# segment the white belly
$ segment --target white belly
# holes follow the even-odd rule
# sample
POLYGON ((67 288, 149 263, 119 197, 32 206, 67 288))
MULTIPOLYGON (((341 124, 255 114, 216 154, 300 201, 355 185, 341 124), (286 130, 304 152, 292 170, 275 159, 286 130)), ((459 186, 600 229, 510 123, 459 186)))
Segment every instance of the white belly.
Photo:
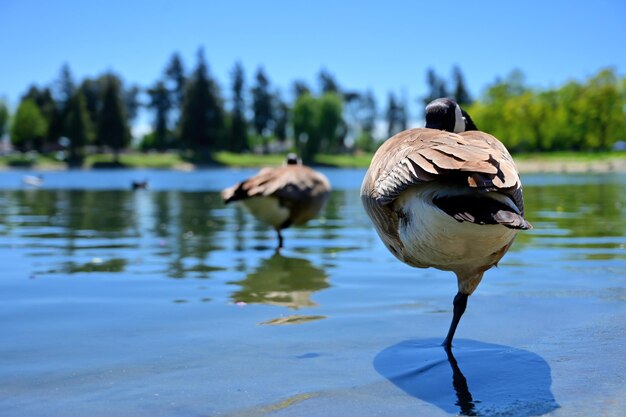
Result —
POLYGON ((499 252, 514 239, 516 231, 500 225, 480 225, 467 222, 459 222, 435 206, 432 202, 432 198, 417 192, 410 191, 403 194, 396 203, 400 205, 407 214, 407 220, 399 223, 399 236, 403 246, 402 254, 404 261, 412 265, 422 267, 431 267, 458 272, 475 270, 493 262, 494 254, 499 252))
POLYGON ((287 208, 280 206, 278 199, 271 197, 254 197, 245 200, 241 200, 241 202, 251 213, 257 219, 278 229, 289 217, 290 213, 287 208))

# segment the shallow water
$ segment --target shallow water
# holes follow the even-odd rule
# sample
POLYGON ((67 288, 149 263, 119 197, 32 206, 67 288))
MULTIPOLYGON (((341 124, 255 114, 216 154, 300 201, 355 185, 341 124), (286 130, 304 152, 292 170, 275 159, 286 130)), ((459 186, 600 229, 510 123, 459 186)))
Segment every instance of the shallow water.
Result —
POLYGON ((459 328, 452 358, 436 345, 447 331, 456 284, 451 273, 410 268, 393 258, 378 239, 360 205, 358 193, 363 170, 325 170, 335 189, 322 217, 306 226, 285 231, 285 251, 275 255, 275 233, 257 222, 238 206, 222 206, 218 191, 255 171, 217 169, 186 172, 146 170, 45 172, 41 188, 27 188, 20 182, 26 170, 0 173, 0 327, 0 416, 416 416, 479 415, 622 416, 626 407, 626 174, 524 176, 527 216, 536 229, 520 235, 497 269, 490 270, 471 299, 459 328), (149 179, 150 190, 130 191, 131 180, 149 179))

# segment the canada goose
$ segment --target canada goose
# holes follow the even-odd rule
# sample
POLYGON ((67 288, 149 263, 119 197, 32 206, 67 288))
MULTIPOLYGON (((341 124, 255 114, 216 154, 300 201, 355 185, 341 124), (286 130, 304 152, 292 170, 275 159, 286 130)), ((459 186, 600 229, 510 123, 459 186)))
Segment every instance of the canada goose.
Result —
POLYGON ((426 128, 417 128, 400 132, 383 143, 375 154, 362 184, 361 197, 364 207, 386 247, 401 261, 417 268, 432 268, 455 272, 458 283, 458 292, 454 299, 453 319, 443 345, 449 349, 458 324, 465 310, 468 298, 480 283, 484 272, 496 265, 510 247, 518 231, 533 228, 524 217, 522 186, 513 160, 504 145, 491 135, 476 130, 475 122, 451 99, 437 99, 426 106, 426 128))
POLYGON ((148 189, 148 188, 149 185, 148 180, 139 181, 137 180, 133 180, 131 184, 131 188, 134 190, 143 189, 148 189))
POLYGON ((283 248, 283 237, 280 231, 292 225, 301 225, 313 218, 319 213, 328 198, 331 188, 328 179, 322 174, 308 167, 304 166, 296 155, 289 153, 283 166, 279 167, 262 169, 258 174, 222 191, 222 198, 226 204, 235 201, 241 201, 255 218, 272 226, 276 230, 278 238, 278 249, 283 248))

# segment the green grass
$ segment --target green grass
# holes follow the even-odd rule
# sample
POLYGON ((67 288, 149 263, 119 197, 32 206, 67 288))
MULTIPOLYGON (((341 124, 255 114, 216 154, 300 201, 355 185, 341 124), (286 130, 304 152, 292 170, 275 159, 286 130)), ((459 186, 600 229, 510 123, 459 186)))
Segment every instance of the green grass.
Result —
POLYGON ((249 167, 272 166, 277 166, 282 164, 285 159, 285 155, 281 154, 272 154, 268 155, 256 154, 239 154, 222 151, 214 154, 213 157, 216 162, 222 165, 236 167, 249 167))
POLYGON ((322 165, 333 166, 343 168, 367 168, 371 161, 373 154, 345 155, 334 155, 322 154, 315 157, 315 162, 322 165))
MULTIPOLYGON (((247 167, 276 166, 281 165, 284 161, 285 155, 281 154, 268 155, 250 154, 238 154, 227 152, 217 152, 214 156, 215 161, 221 165, 237 167, 247 167)), ((316 156, 313 165, 319 165, 340 167, 344 168, 357 167, 368 167, 371 160, 371 154, 356 155, 332 155, 322 154, 316 156)))
POLYGON ((53 157, 48 155, 30 154, 16 154, 14 155, 0 156, 0 167, 7 168, 27 168, 50 169, 61 169, 65 167, 65 163, 56 159, 53 157))
MULTIPOLYGON (((176 153, 125 153, 120 155, 119 161, 122 166, 132 168, 147 168, 170 169, 179 167, 184 165, 185 161, 176 153)), ((94 154, 86 157, 84 166, 91 169, 94 165, 111 163, 114 157, 110 154, 94 154)))

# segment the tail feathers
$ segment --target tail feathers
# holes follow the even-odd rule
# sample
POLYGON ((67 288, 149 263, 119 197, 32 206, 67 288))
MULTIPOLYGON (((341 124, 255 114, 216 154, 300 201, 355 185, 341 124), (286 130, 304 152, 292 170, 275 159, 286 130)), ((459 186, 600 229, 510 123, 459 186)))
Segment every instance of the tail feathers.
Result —
POLYGON ((519 214, 506 210, 500 210, 495 213, 494 218, 498 223, 512 229, 529 230, 533 228, 531 224, 519 214))
POLYGON ((460 195, 456 196, 447 196, 435 198, 432 202, 439 208, 459 222, 468 222, 482 225, 491 224, 499 224, 512 229, 527 230, 532 229, 532 225, 520 214, 516 212, 510 207, 502 202, 491 198, 474 195, 460 195))
POLYGON ((244 199, 249 198, 248 192, 242 188, 243 183, 239 183, 222 191, 221 196, 225 204, 236 201, 244 199))

